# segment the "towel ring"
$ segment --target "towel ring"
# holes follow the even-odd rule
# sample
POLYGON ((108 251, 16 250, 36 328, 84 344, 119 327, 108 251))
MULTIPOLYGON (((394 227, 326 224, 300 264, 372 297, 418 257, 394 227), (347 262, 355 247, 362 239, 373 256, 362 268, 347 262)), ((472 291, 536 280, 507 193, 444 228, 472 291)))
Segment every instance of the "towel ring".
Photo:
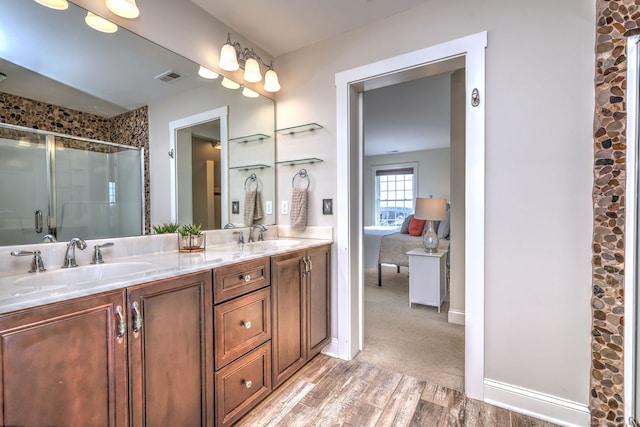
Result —
POLYGON ((306 179, 307 184, 305 188, 306 189, 308 189, 310 185, 310 180, 306 169, 302 168, 304 169, 300 169, 300 171, 293 176, 292 181, 292 187, 296 187, 295 183, 296 177, 300 177, 302 179, 306 179))
POLYGON ((255 190, 258 190, 259 183, 258 182, 257 177, 255 173, 252 173, 245 181, 244 185, 245 191, 252 191, 251 188, 251 184, 255 182, 255 190))

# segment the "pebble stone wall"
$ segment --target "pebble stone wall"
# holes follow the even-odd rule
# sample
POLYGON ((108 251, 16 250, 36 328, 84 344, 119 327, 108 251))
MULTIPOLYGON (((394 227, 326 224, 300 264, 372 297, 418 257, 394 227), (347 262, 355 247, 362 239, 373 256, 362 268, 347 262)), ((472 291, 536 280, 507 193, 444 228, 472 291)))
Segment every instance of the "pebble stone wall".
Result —
MULTIPOLYGON (((73 136, 108 141, 125 145, 144 148, 144 180, 145 202, 145 233, 150 233, 150 199, 149 156, 148 110, 146 106, 133 110, 112 118, 107 118, 29 99, 0 92, 0 122, 29 128, 55 132, 73 136)), ((62 141, 67 146, 76 146, 84 149, 87 143, 68 139, 62 141)))
POLYGON ((626 76, 627 68, 626 47, 627 37, 640 33, 640 0, 596 0, 596 43, 594 139, 594 181, 593 194, 594 220, 592 272, 592 324, 590 400, 591 424, 595 426, 624 426, 623 375, 624 319, 624 256, 625 238, 624 229, 626 154, 626 76))

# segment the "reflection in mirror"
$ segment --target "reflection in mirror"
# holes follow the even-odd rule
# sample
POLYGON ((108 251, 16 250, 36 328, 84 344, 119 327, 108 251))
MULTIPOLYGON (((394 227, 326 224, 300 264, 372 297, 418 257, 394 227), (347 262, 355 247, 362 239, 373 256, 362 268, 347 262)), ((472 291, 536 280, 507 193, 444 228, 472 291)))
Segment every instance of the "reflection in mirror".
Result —
MULTIPOLYGON (((228 139, 258 132, 268 134, 269 138, 240 154, 243 158, 236 160, 232 151, 213 168, 221 174, 220 182, 227 180, 226 185, 213 184, 214 204, 219 196, 218 207, 231 206, 230 198, 244 204, 243 184, 247 173, 228 170, 226 166, 242 165, 263 146, 269 154, 265 160, 271 166, 263 171, 264 200, 275 200, 275 183, 273 163, 274 143, 274 102, 266 97, 251 99, 241 96, 241 90, 233 91, 220 86, 220 80, 207 80, 198 76, 198 65, 122 28, 111 34, 99 33, 84 24, 85 10, 71 3, 66 11, 56 11, 42 6, 33 1, 17 0, 4 0, 0 17, 0 72, 9 77, 0 84, 0 122, 52 131, 75 136, 114 142, 144 149, 144 178, 141 193, 144 198, 144 229, 149 232, 151 220, 150 176, 168 176, 168 165, 154 161, 154 172, 150 173, 149 152, 158 148, 164 154, 169 143, 169 121, 228 105, 229 138, 221 138, 221 146, 229 144, 228 139), (253 123, 258 117, 266 122, 253 123)), ((154 206, 163 206, 154 213, 158 218, 169 218, 170 190, 156 186, 154 206), (155 203, 164 197, 167 202, 155 203)), ((229 210, 215 214, 213 229, 226 217, 228 222, 244 224, 242 213, 235 215, 229 210)), ((275 223, 275 217, 265 218, 264 223, 275 223)), ((200 216, 195 216, 191 222, 199 221, 200 216)))

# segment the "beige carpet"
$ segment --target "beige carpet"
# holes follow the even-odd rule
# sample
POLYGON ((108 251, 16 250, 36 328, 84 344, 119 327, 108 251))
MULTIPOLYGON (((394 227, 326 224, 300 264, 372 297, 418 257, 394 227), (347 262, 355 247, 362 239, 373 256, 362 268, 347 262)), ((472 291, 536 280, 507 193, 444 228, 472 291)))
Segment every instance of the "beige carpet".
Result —
POLYGON ((457 390, 464 391, 464 326, 447 323, 448 297, 438 314, 437 307, 414 305, 410 308, 408 302, 408 269, 402 267, 399 275, 395 266, 383 267, 382 287, 377 286, 377 269, 365 269, 364 310, 364 349, 357 355, 356 360, 370 363, 433 383, 457 390))

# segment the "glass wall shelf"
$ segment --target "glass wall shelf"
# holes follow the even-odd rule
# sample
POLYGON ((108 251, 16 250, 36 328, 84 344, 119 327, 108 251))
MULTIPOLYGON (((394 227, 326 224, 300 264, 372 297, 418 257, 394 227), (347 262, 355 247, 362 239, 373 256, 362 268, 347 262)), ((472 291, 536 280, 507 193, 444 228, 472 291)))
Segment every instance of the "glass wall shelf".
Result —
POLYGON ((265 139, 270 138, 269 135, 258 133, 259 134, 255 134, 244 136, 229 139, 228 141, 231 142, 242 143, 246 143, 254 141, 261 141, 265 139))
POLYGON ((316 123, 310 123, 276 130, 277 133, 281 135, 292 135, 298 133, 310 131, 315 131, 324 127, 316 123))
POLYGON ((306 158, 302 159, 291 160, 276 162, 277 165, 290 166, 292 166, 300 164, 311 164, 323 162, 323 160, 318 158, 306 158))
POLYGON ((249 165, 239 166, 229 167, 229 169, 246 171, 250 170, 259 169, 263 169, 271 167, 270 165, 262 164, 252 164, 254 165, 249 165))

